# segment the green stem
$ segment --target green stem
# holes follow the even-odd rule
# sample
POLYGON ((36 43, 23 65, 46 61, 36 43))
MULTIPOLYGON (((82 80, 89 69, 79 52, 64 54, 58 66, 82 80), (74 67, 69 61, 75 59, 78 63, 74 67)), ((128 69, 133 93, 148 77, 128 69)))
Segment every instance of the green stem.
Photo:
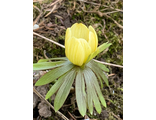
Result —
POLYGON ((83 65, 79 67, 82 69, 86 68, 85 67, 85 64, 84 63, 83 65))

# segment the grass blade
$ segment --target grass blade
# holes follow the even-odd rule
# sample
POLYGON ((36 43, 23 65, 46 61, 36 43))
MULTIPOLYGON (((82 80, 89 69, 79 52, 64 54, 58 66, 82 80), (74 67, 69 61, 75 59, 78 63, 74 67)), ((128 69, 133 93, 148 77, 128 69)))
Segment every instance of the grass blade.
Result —
POLYGON ((61 107, 65 101, 70 91, 70 89, 74 81, 76 73, 75 69, 74 69, 70 71, 69 71, 63 80, 64 81, 60 88, 59 89, 55 98, 54 103, 54 107, 55 111, 58 111, 61 107))
POLYGON ((79 70, 76 77, 76 82, 75 83, 76 89, 75 87, 76 95, 76 99, 79 111, 82 116, 84 116, 86 113, 86 106, 87 108, 86 103, 86 98, 85 87, 84 78, 81 71, 79 70))
POLYGON ((104 64, 98 63, 95 61, 95 64, 99 64, 98 65, 103 71, 108 72, 109 72, 109 70, 104 64))
POLYGON ((104 43, 98 47, 99 51, 99 53, 106 49, 107 48, 111 45, 113 44, 111 43, 105 42, 107 43, 104 43))
POLYGON ((60 57, 56 58, 52 58, 46 59, 41 59, 36 63, 45 62, 46 62, 50 60, 64 60, 64 61, 68 60, 67 57, 60 57))
POLYGON ((100 74, 100 75, 106 84, 108 87, 109 85, 109 84, 108 80, 106 76, 102 71, 100 74))
POLYGON ((33 70, 45 70, 55 68, 61 66, 62 66, 65 61, 60 61, 56 62, 44 62, 34 63, 33 66, 33 70))
POLYGON ((108 43, 104 43, 97 48, 96 51, 89 55, 89 56, 86 62, 87 63, 101 52, 105 49, 107 48, 112 44, 110 43, 106 42, 108 43))
POLYGON ((96 76, 100 82, 101 84, 101 90, 103 87, 103 82, 99 74, 96 74, 96 76))
POLYGON ((108 87, 109 85, 109 84, 108 80, 106 76, 96 63, 92 60, 85 66, 87 66, 92 69, 92 70, 96 75, 101 77, 108 87))
POLYGON ((94 81, 97 81, 97 79, 95 75, 90 68, 87 67, 84 71, 85 81, 86 79, 87 90, 87 94, 91 95, 92 96, 92 100, 93 100, 96 111, 100 114, 102 109, 101 110, 101 106, 99 100, 97 96, 97 94, 95 90, 94 83, 94 81))
POLYGON ((86 69, 84 69, 83 74, 84 74, 84 78, 86 83, 87 91, 87 102, 88 108, 91 114, 93 114, 93 98, 91 90, 92 91, 93 90, 90 82, 90 77, 88 75, 88 71, 87 73, 86 69))
POLYGON ((44 99, 47 99, 51 97, 60 87, 62 84, 64 80, 64 78, 67 74, 66 72, 64 75, 60 77, 57 81, 50 89, 46 95, 46 98, 44 99))
MULTIPOLYGON (((89 73, 92 74, 93 79, 91 79, 91 82, 95 88, 96 91, 103 106, 106 107, 106 103, 101 91, 98 83, 97 79, 95 79, 93 74, 95 73, 91 72, 89 73)), ((90 70, 91 70, 91 69, 90 68, 90 70)))
POLYGON ((74 65, 68 61, 67 61, 65 65, 54 69, 50 71, 43 76, 36 82, 35 86, 39 86, 47 84, 53 81, 61 76, 70 70, 74 67, 74 65))

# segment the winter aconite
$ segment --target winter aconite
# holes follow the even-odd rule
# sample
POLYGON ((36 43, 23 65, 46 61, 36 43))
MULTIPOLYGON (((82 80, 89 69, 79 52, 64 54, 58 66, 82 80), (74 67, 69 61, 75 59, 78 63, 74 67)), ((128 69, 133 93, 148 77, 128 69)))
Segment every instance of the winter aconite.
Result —
POLYGON ((88 56, 92 53, 97 49, 98 41, 97 35, 93 27, 91 26, 90 25, 88 29, 84 24, 80 23, 81 24, 75 23, 72 27, 67 29, 65 39, 65 52, 67 57, 72 63, 76 65, 81 66, 87 61, 88 56))
POLYGON ((102 89, 103 87, 103 83, 104 81, 107 86, 109 86, 108 80, 105 72, 109 72, 109 69, 104 65, 93 60, 92 59, 98 54, 111 45, 111 43, 104 43, 98 47, 98 38, 96 33, 93 27, 91 25, 87 28, 84 24, 80 23, 76 23, 66 30, 65 41, 65 51, 66 57, 55 58, 43 59, 39 60, 38 62, 33 64, 33 70, 45 70, 49 69, 50 71, 44 75, 36 82, 35 86, 39 86, 43 85, 48 84, 50 83, 52 86, 46 95, 46 99, 50 98, 53 94, 57 94, 56 95, 54 102, 54 107, 55 111, 57 111, 61 108, 68 96, 70 92, 71 87, 72 87, 74 83, 75 88, 76 102, 80 113, 83 117, 86 114, 87 108, 92 115, 93 110, 94 106, 96 110, 100 114, 102 109, 101 107, 101 103, 104 107, 106 107, 106 103, 104 98, 100 89, 99 83, 100 81, 101 87, 102 89), (56 81, 54 85, 54 83, 52 84, 53 81, 56 81), (50 60, 53 62, 48 62, 50 60))

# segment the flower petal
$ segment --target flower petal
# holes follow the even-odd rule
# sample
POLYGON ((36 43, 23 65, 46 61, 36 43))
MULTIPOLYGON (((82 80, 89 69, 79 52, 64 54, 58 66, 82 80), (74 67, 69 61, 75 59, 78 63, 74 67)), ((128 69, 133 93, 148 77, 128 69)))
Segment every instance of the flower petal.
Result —
POLYGON ((89 34, 89 39, 88 44, 90 45, 91 49, 91 53, 93 53, 97 48, 97 42, 96 44, 97 40, 95 34, 92 34, 94 33, 90 31, 89 34))
POLYGON ((74 64, 80 66, 83 64, 84 58, 84 52, 82 47, 80 43, 75 37, 71 37, 68 41, 68 44, 64 44, 66 45, 65 48, 66 57, 74 64))
POLYGON ((85 39, 88 43, 89 37, 89 30, 84 24, 80 23, 74 23, 76 24, 72 25, 71 30, 72 36, 77 37, 75 38, 80 38, 85 39))
MULTIPOLYGON (((71 28, 67 28, 65 36, 65 44, 69 41, 68 40, 71 36, 71 28)), ((65 45, 65 46, 66 46, 67 45, 65 45)))
POLYGON ((89 26, 89 31, 93 32, 93 33, 95 36, 95 42, 96 44, 95 45, 97 48, 98 44, 98 38, 96 32, 92 26, 89 26))
POLYGON ((91 53, 91 48, 87 41, 83 39, 79 39, 80 42, 84 50, 85 55, 84 60, 83 64, 84 63, 87 61, 88 57, 91 53))
POLYGON ((66 47, 65 51, 67 58, 74 64, 79 66, 83 65, 84 61, 85 63, 87 59, 91 52, 91 49, 89 45, 86 40, 82 39, 78 39, 74 37, 72 37, 68 40, 68 44, 66 44, 65 49, 66 47))

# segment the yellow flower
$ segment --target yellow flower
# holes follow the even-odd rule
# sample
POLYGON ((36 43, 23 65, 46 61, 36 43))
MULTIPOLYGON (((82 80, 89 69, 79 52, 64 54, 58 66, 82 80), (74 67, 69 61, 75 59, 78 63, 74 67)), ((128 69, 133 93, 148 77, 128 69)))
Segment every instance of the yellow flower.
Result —
POLYGON ((91 26, 90 25, 88 29, 84 24, 80 23, 75 23, 72 27, 67 29, 66 31, 65 40, 65 52, 66 56, 72 63, 76 65, 81 66, 87 61, 88 56, 92 53, 97 49, 98 41, 97 35, 93 27, 91 26))

